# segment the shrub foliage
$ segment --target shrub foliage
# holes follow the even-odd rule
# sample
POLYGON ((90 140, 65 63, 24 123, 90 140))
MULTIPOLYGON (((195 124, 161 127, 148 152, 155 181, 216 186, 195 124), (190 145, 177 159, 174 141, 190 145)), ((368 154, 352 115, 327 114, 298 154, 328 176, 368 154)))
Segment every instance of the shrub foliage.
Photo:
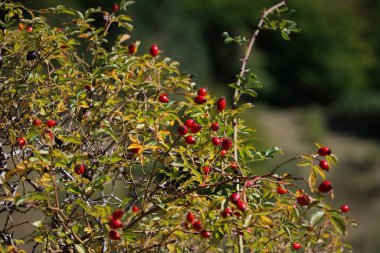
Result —
MULTIPOLYGON (((333 196, 333 191, 326 181, 327 170, 336 164, 336 157, 328 152, 321 156, 317 153, 301 155, 283 162, 263 175, 257 175, 254 162, 272 158, 280 149, 257 150, 251 140, 257 137, 253 128, 247 126, 238 116, 254 106, 239 101, 242 94, 256 96, 256 89, 262 86, 255 75, 244 72, 232 86, 235 90, 234 101, 212 97, 212 91, 202 89, 192 81, 190 76, 180 72, 178 63, 164 57, 162 51, 138 52, 139 42, 127 44, 132 27, 131 18, 125 14, 130 1, 123 1, 117 6, 109 6, 109 10, 90 9, 83 13, 62 6, 34 11, 18 3, 4 1, 0 6, 5 15, 1 24, 0 115, 0 242, 1 252, 129 252, 167 251, 172 252, 287 252, 299 248, 307 252, 342 252, 350 248, 342 242, 346 234, 346 225, 351 222, 342 212, 333 208, 328 199, 333 196), (282 166, 291 163, 310 172, 305 179, 301 170, 297 177, 280 171, 282 166), (108 42, 109 29, 114 23, 123 29, 114 42, 108 42), (63 20, 58 28, 53 26, 51 20, 63 20), (28 216, 26 223, 17 221, 22 216, 28 216), (29 231, 27 236, 19 237, 20 232, 29 231), (320 167, 319 161, 324 159, 328 162, 320 167), (95 18, 100 16, 102 24, 95 18)), ((280 30, 288 37, 286 24, 295 25, 291 22, 265 18, 266 27, 280 30)), ((279 15, 284 9, 272 10, 279 15)), ((239 43, 247 43, 239 37, 239 43)))

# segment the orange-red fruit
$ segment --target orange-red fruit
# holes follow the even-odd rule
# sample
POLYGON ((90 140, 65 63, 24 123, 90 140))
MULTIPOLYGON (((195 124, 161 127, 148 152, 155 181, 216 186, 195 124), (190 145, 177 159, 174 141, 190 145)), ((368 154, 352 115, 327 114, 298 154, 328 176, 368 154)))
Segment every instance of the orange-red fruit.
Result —
POLYGON ((51 119, 47 121, 46 124, 49 128, 51 128, 55 126, 56 125, 56 121, 51 119))
POLYGON ((324 170, 329 171, 330 168, 328 162, 325 160, 321 160, 319 163, 319 167, 324 170))
POLYGON ((220 129, 220 125, 216 122, 214 122, 213 124, 212 122, 211 129, 211 130, 216 132, 217 131, 220 129))
POLYGON ((208 166, 204 166, 203 168, 203 172, 205 175, 209 175, 209 174, 211 170, 212 169, 208 166))
POLYGON ((340 208, 340 210, 344 213, 346 213, 350 211, 350 207, 347 205, 342 205, 340 208))
POLYGON ((233 203, 237 204, 240 199, 240 198, 239 194, 235 192, 236 193, 232 193, 230 197, 230 199, 233 203))
POLYGON ((195 220, 192 224, 194 229, 198 231, 201 231, 203 228, 202 222, 198 220, 196 222, 195 220))
POLYGON ((278 194, 283 195, 289 192, 288 191, 287 189, 282 187, 283 186, 278 186, 277 191, 278 194))
POLYGON ((318 190, 319 192, 323 193, 327 193, 333 189, 330 181, 326 180, 324 181, 319 185, 318 190))
POLYGON ((115 3, 113 3, 112 5, 112 9, 115 13, 116 12, 119 10, 119 6, 115 3))
POLYGON ((17 138, 17 143, 19 147, 22 147, 26 145, 27 143, 26 139, 22 137, 18 137, 20 138, 17 138))
POLYGON ((229 150, 232 146, 232 140, 229 138, 223 138, 222 143, 222 150, 229 150))
POLYGON ((196 143, 196 140, 193 136, 189 135, 185 137, 185 139, 186 143, 192 145, 196 143))
POLYGON ((296 198, 298 204, 300 204, 302 206, 306 206, 310 205, 311 202, 309 196, 306 194, 302 194, 302 195, 296 198))
POLYGON ((152 57, 156 57, 158 55, 159 51, 158 46, 155 44, 153 44, 150 48, 150 53, 152 57))
POLYGON ((132 206, 132 212, 134 213, 138 213, 140 209, 139 208, 137 205, 133 205, 135 206, 132 206))
POLYGON ((164 93, 159 96, 159 101, 162 103, 169 103, 169 99, 166 93, 164 93))
POLYGON ((324 156, 331 155, 331 151, 329 147, 322 147, 318 149, 318 153, 320 156, 324 156))
POLYGON ((202 127, 198 124, 197 123, 193 123, 190 128, 190 131, 193 133, 198 133, 201 129, 202 127))
POLYGON ((184 124, 186 125, 184 126, 188 126, 186 127, 191 128, 191 126, 196 122, 192 119, 187 119, 184 124))
POLYGON ((197 93, 199 96, 206 96, 207 94, 207 89, 205 88, 200 88, 197 93))
POLYGON ((204 238, 210 238, 211 236, 211 232, 210 231, 202 230, 201 232, 201 236, 204 238))
POLYGON ((178 131, 179 135, 183 135, 182 136, 187 134, 188 132, 188 127, 186 125, 182 125, 178 127, 178 131))
POLYGON ((41 125, 42 121, 41 123, 41 120, 37 119, 34 119, 32 123, 34 126, 38 126, 41 125))
POLYGON ((226 107, 226 99, 223 97, 221 97, 217 102, 217 110, 219 111, 223 111, 226 107))
POLYGON ((195 219, 195 217, 193 213, 189 212, 186 216, 186 220, 191 223, 193 223, 195 219))
POLYGON ((78 175, 82 175, 85 171, 85 165, 83 164, 77 164, 75 167, 75 173, 78 175))
POLYGON ((225 210, 223 210, 222 214, 221 214, 223 218, 225 218, 232 215, 233 213, 231 209, 227 207, 225 210))
POLYGON ((213 137, 212 136, 211 141, 214 146, 219 146, 221 143, 220 139, 217 137, 213 137))
POLYGON ((302 248, 302 245, 299 243, 293 243, 292 246, 294 250, 298 250, 302 248))
POLYGON ((112 219, 111 221, 110 219, 109 225, 111 228, 116 229, 121 228, 123 226, 122 222, 118 219, 114 220, 116 219, 112 219))
POLYGON ((137 50, 137 48, 135 44, 130 44, 128 47, 128 53, 131 54, 135 54, 137 50))
POLYGON ((122 218, 123 214, 124 216, 125 211, 120 209, 118 209, 114 211, 112 215, 112 219, 116 219, 115 220, 122 218))
POLYGON ((243 201, 239 199, 237 203, 237 208, 241 211, 245 211, 246 209, 246 205, 243 201))
POLYGON ((228 151, 226 150, 221 150, 220 153, 221 156, 226 156, 228 151))
POLYGON ((112 229, 109 233, 109 235, 110 239, 115 240, 120 240, 120 238, 121 238, 119 233, 117 231, 113 230, 112 229))

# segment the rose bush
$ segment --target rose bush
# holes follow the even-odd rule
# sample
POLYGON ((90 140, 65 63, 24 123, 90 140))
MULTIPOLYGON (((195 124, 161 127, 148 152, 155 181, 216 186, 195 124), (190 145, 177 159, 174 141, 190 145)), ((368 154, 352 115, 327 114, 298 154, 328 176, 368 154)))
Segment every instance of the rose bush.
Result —
MULTIPOLYGON (((301 249, 306 252, 342 252, 351 248, 343 242, 346 234, 346 225, 353 222, 343 214, 349 211, 348 205, 339 210, 330 205, 329 197, 333 197, 332 183, 326 179, 328 170, 336 164, 336 158, 327 147, 318 146, 318 151, 289 159, 261 176, 255 172, 255 162, 273 158, 280 151, 277 147, 259 152, 251 142, 256 132, 238 116, 253 106, 239 100, 243 94, 254 96, 261 85, 256 76, 245 71, 245 59, 237 82, 230 85, 235 91, 233 100, 213 97, 213 91, 194 83, 188 75, 180 72, 178 63, 165 57, 156 44, 151 45, 149 53, 139 51, 139 41, 127 43, 132 29, 131 18, 125 12, 132 1, 124 1, 107 7, 90 9, 84 13, 61 6, 34 11, 18 3, 4 1, 0 6, 5 13, 0 34, 1 61, 0 94, 0 185, 0 238, 1 252, 51 252, 143 252, 148 251, 191 252, 288 252, 301 249), (291 162, 310 171, 306 180, 301 170, 298 177, 281 171, 282 166, 291 162), (115 24, 124 29, 114 42, 108 41, 109 28, 115 24), (21 214, 40 218, 19 223, 15 217, 21 214), (58 27, 51 26, 51 17, 65 19, 58 27), (19 238, 19 230, 30 231, 28 236, 19 238)), ((292 23, 276 15, 270 20, 271 14, 284 12, 285 1, 263 12, 257 31, 249 42, 246 60, 259 31, 265 28, 280 29, 285 38, 289 38, 289 31, 295 31, 292 23)), ((242 37, 233 38, 226 34, 226 42, 247 43, 242 37)))

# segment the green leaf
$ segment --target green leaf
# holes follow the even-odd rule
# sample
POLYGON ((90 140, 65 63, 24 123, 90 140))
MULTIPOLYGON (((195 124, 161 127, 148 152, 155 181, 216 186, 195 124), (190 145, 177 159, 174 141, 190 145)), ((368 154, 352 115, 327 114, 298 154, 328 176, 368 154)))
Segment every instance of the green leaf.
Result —
POLYGON ((256 98, 257 96, 257 92, 251 89, 244 89, 243 92, 245 94, 247 94, 251 96, 256 98))
POLYGON ((87 252, 84 246, 80 244, 74 244, 75 249, 79 252, 77 253, 86 253, 87 252))
POLYGON ((340 214, 336 213, 331 213, 331 221, 337 232, 343 237, 346 235, 346 226, 345 222, 343 218, 340 214))
POLYGON ((318 211, 316 212, 311 216, 310 220, 310 224, 313 226, 314 226, 320 222, 324 216, 326 214, 322 211, 318 211))

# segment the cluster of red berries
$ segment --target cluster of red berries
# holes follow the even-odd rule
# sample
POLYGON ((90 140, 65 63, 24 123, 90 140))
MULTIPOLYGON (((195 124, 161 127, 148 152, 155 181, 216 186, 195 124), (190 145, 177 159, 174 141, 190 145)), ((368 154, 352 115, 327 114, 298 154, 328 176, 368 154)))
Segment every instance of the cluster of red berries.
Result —
MULTIPOLYGON (((18 137, 16 140, 16 144, 20 147, 24 147, 27 143, 26 139, 23 137, 18 137)), ((51 128, 55 126, 56 125, 56 121, 51 119, 50 118, 47 122, 46 120, 46 126, 49 128, 51 128)), ((40 126, 42 123, 43 122, 39 119, 35 119, 32 121, 32 125, 35 126, 40 126)), ((52 140, 53 134, 49 129, 48 130, 47 128, 45 132, 52 140)))
MULTIPOLYGON (((149 52, 152 57, 156 57, 159 53, 159 49, 157 45, 155 44, 151 45, 151 46, 149 50, 149 52)), ((135 43, 131 43, 133 44, 128 45, 128 53, 132 55, 134 55, 137 51, 137 47, 135 43)))
POLYGON ((201 221, 199 220, 195 220, 195 217, 193 213, 189 212, 186 216, 186 220, 185 225, 186 228, 190 228, 190 223, 192 226, 194 230, 199 231, 202 238, 209 238, 212 236, 211 232, 204 229, 203 230, 203 225, 201 221))
POLYGON ((120 235, 116 229, 119 229, 123 227, 125 225, 121 222, 120 218, 121 219, 125 212, 123 210, 119 209, 118 209, 113 212, 113 213, 108 224, 112 229, 109 233, 109 235, 110 239, 115 240, 120 240, 121 236, 120 235))
MULTIPOLYGON (((322 193, 326 193, 330 192, 333 188, 331 183, 329 180, 325 180, 319 185, 318 190, 318 191, 322 193)), ((317 152, 319 155, 324 157, 327 156, 331 155, 331 149, 327 147, 320 147, 317 152)), ((322 160, 320 163, 320 167, 325 170, 329 170, 329 166, 327 162, 328 161, 322 160)))
MULTIPOLYGON (((231 202, 235 204, 239 210, 243 212, 245 211, 247 207, 245 202, 244 201, 240 199, 240 197, 239 193, 235 192, 236 193, 232 193, 230 197, 231 202)), ((226 211, 225 209, 224 211, 226 211)))
POLYGON ((18 30, 21 31, 25 29, 28 33, 29 32, 32 32, 33 30, 33 26, 28 26, 25 28, 25 25, 23 23, 19 23, 18 26, 18 30))
POLYGON ((208 93, 206 88, 200 88, 197 93, 197 96, 194 97, 194 102, 197 104, 203 104, 207 102, 206 98, 204 97, 206 97, 208 93))
MULTIPOLYGON (((318 187, 318 191, 321 193, 327 193, 331 191, 333 189, 332 184, 329 180, 324 180, 318 187)), ((302 206, 306 206, 310 205, 311 201, 309 197, 306 193, 301 193, 296 199, 297 203, 302 206)), ((317 152, 319 156, 323 156, 323 157, 331 155, 331 149, 327 147, 320 147, 317 152)), ((329 169, 329 166, 327 162, 328 161, 322 160, 319 165, 322 169, 327 170, 329 169)), ((342 212, 346 213, 350 211, 350 207, 347 205, 343 205, 339 208, 342 212)))
MULTIPOLYGON (((330 148, 326 147, 322 147, 318 149, 318 153, 319 155, 324 157, 327 156, 331 155, 331 151, 330 148)), ((328 162, 325 160, 321 160, 319 163, 319 167, 323 170, 329 171, 330 167, 328 162)))

